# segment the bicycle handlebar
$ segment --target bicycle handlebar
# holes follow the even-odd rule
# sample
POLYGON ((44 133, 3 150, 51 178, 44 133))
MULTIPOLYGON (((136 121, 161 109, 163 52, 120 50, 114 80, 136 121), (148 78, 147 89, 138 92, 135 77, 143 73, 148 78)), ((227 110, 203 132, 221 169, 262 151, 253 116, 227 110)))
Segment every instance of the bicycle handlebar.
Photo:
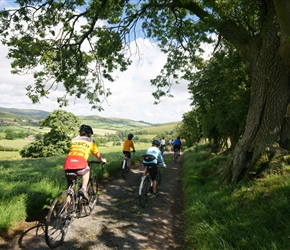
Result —
POLYGON ((88 164, 99 164, 104 162, 94 160, 90 160, 89 159, 88 164))
POLYGON ((102 168, 102 172, 104 169, 104 165, 107 163, 103 162, 94 160, 87 161, 88 163, 88 165, 97 164, 102 164, 102 167, 101 165, 102 168))

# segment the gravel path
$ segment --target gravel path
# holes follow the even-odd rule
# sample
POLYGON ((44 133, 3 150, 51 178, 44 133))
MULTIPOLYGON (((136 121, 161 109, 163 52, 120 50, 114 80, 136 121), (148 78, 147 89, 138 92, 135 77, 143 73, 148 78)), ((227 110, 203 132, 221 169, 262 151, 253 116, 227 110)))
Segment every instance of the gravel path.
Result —
MULTIPOLYGON (((161 169, 162 175, 159 198, 151 199, 144 209, 140 207, 138 197, 138 190, 142 173, 145 168, 141 165, 134 165, 131 172, 124 181, 121 176, 121 172, 100 184, 101 195, 93 213, 90 217, 78 219, 72 224, 64 242, 57 250, 72 250, 76 249, 89 250, 105 250, 114 249, 123 250, 156 249, 160 250, 171 249, 184 249, 183 210, 181 176, 182 178, 182 156, 177 163, 167 162, 168 168, 161 169)), ((49 249, 45 242, 42 222, 35 221, 21 226, 22 228, 16 229, 8 238, 0 240, 0 249, 27 249, 36 250, 49 249)))

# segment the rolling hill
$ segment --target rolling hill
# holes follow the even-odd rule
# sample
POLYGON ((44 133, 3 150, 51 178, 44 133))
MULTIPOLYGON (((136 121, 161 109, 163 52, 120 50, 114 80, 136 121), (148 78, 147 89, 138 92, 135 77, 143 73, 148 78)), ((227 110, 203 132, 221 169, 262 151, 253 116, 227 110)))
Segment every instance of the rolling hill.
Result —
MULTIPOLYGON (((136 121, 128 119, 116 118, 109 118, 98 116, 77 116, 81 121, 82 123, 91 125, 94 128, 101 130, 121 131, 128 130, 134 131, 144 129, 148 130, 153 130, 154 132, 161 131, 170 130, 180 122, 173 122, 165 124, 153 124, 142 121, 136 121)), ((45 119, 46 116, 49 115, 49 112, 39 110, 27 109, 6 108, 0 107, 0 125, 29 126, 39 126, 39 121, 45 119)))

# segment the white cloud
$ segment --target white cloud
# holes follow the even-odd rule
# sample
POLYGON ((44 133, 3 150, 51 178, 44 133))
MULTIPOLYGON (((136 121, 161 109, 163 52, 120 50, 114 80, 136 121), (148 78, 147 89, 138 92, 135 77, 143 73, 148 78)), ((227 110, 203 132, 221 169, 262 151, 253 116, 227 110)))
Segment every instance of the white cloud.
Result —
MULTIPOLYGON (((105 111, 99 112, 91 109, 90 105, 84 100, 75 99, 75 103, 64 109, 77 115, 97 115, 105 117, 114 117, 130 119, 138 121, 141 120, 153 123, 162 123, 182 120, 182 114, 190 110, 190 96, 187 89, 187 83, 183 81, 183 83, 172 88, 174 98, 168 98, 158 105, 154 105, 154 99, 151 93, 155 91, 155 86, 151 86, 150 79, 154 78, 159 72, 166 60, 166 58, 157 47, 152 44, 146 39, 138 39, 139 55, 136 51, 136 45, 134 41, 131 45, 132 57, 133 63, 126 72, 116 73, 117 78, 116 82, 104 84, 112 90, 112 95, 108 97, 107 102, 102 105, 105 111)), ((10 72, 10 62, 6 57, 8 51, 6 47, 0 44, 0 58, 1 62, 0 71, 1 76, 0 81, 0 106, 8 108, 35 109, 50 112, 59 108, 56 101, 56 98, 63 95, 60 88, 50 94, 49 99, 45 99, 41 100, 41 104, 33 104, 26 95, 25 87, 33 83, 33 79, 31 75, 12 75, 10 72)))

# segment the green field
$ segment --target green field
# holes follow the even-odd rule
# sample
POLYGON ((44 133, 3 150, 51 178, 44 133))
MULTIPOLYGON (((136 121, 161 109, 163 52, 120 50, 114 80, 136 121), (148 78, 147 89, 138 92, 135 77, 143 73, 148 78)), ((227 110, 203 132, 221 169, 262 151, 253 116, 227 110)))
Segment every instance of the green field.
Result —
POLYGON ((114 134, 118 132, 116 130, 106 129, 102 129, 94 128, 93 126, 94 135, 99 135, 103 136, 107 134, 114 134))
POLYGON ((150 127, 143 129, 145 130, 149 133, 163 133, 167 131, 171 131, 175 128, 181 123, 179 122, 171 122, 173 123, 169 123, 157 125, 153 125, 150 127))
POLYGON ((21 149, 29 143, 32 141, 25 139, 21 139, 9 140, 3 139, 5 140, 0 140, 0 145, 4 147, 8 147, 15 148, 20 150, 21 149))
MULTIPOLYGON (((26 145, 31 142, 31 141, 19 139, 20 140, 0 140, 0 144, 1 146, 17 148, 17 149, 21 149, 26 145)), ((18 151, 0 151, 0 160, 14 159, 18 159, 21 158, 21 157, 18 151)), ((117 152, 122 152, 122 146, 113 146, 109 145, 105 147, 99 147, 100 152, 106 154, 106 153, 117 152)), ((143 151, 147 149, 152 144, 148 143, 135 143, 135 147, 136 151, 143 151)))
POLYGON ((18 151, 0 151, 0 160, 9 159, 17 159, 21 158, 21 157, 18 151))

